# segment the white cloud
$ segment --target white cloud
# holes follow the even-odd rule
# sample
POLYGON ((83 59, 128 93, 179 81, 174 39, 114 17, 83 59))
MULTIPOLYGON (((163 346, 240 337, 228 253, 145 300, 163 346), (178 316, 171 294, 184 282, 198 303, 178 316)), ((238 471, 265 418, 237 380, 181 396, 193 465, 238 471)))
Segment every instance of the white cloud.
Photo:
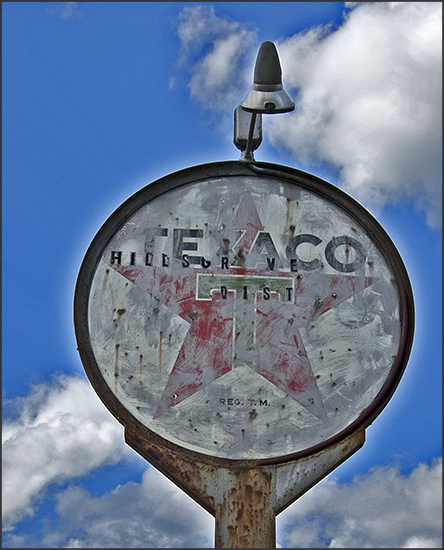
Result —
POLYGON ((367 475, 355 477, 350 483, 344 484, 339 483, 334 478, 330 478, 319 484, 278 517, 278 536, 281 543, 287 547, 374 548, 378 547, 391 548, 442 548, 442 458, 438 458, 431 465, 419 464, 408 476, 401 475, 397 467, 375 467, 367 475))
POLYGON ((191 97, 196 100, 205 108, 216 110, 228 110, 239 103, 239 98, 251 85, 251 68, 244 64, 256 41, 256 32, 240 23, 216 16, 214 6, 201 4, 184 8, 179 16, 178 33, 182 45, 181 62, 186 63, 193 63, 189 85, 191 97))
POLYGON ((269 123, 269 138, 276 147, 286 147, 302 162, 322 161, 330 163, 340 170, 342 188, 364 203, 377 209, 404 199, 413 200, 418 210, 424 211, 431 228, 441 225, 442 131, 441 121, 442 3, 413 2, 399 3, 373 2, 357 4, 334 33, 329 28, 318 27, 284 40, 278 47, 283 68, 285 89, 297 90, 295 111, 288 115, 272 118, 269 123))
MULTIPOLYGON (((442 2, 352 2, 345 5, 352 10, 344 13, 344 22, 334 32, 330 26, 312 28, 277 43, 282 66, 284 87, 296 103, 296 110, 289 114, 264 117, 264 135, 276 149, 287 148, 301 164, 323 162, 332 165, 340 172, 340 186, 376 213, 386 205, 412 200, 417 210, 425 214, 428 225, 435 228, 441 226, 442 174, 442 2)), ((252 81, 257 33, 243 25, 217 16, 211 4, 186 7, 181 13, 178 33, 183 47, 182 58, 193 62, 189 84, 191 96, 203 107, 221 112, 231 112, 249 91, 252 81)))
MULTIPOLYGON (((238 103, 242 87, 237 79, 232 77, 243 57, 243 48, 245 44, 250 45, 252 41, 251 33, 243 28, 238 32, 231 34, 227 37, 214 40, 212 49, 197 65, 190 82, 191 96, 211 108, 224 108, 228 110, 228 106, 234 102, 238 103)), ((246 87, 247 77, 241 79, 246 87)))
POLYGON ((54 380, 53 384, 42 384, 34 387, 30 396, 15 398, 12 405, 17 414, 14 419, 5 419, 2 428, 3 507, 2 514, 4 528, 11 528, 13 523, 33 513, 33 507, 50 484, 61 484, 71 479, 83 476, 102 466, 115 464, 124 458, 135 456, 123 440, 123 429, 105 408, 96 395, 87 381, 79 377, 69 377, 63 375, 54 380))
POLYGON ((46 11, 52 15, 59 16, 66 21, 73 19, 83 18, 84 14, 79 9, 76 2, 59 2, 55 3, 53 8, 48 8, 46 11))
POLYGON ((143 474, 141 483, 129 482, 99 497, 94 497, 87 491, 79 487, 70 487, 58 495, 56 508, 63 530, 55 530, 44 539, 45 546, 59 547, 63 546, 87 548, 107 547, 112 548, 125 548, 140 547, 145 548, 178 547, 191 548, 212 546, 214 542, 214 518, 155 469, 149 467, 143 474))

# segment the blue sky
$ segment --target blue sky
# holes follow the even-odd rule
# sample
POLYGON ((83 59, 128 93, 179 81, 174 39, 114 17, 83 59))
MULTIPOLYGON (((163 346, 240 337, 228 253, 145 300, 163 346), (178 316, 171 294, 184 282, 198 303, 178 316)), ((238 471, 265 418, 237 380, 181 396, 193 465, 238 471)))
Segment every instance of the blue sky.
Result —
POLYGON ((74 288, 80 264, 92 238, 111 213, 135 191, 164 175, 189 166, 220 160, 238 160, 239 152, 233 144, 233 111, 250 89, 257 50, 264 40, 275 41, 279 51, 285 88, 297 105, 294 113, 263 118, 264 138, 255 158, 308 171, 342 188, 370 211, 389 234, 403 258, 412 283, 416 309, 415 339, 409 364, 394 397, 368 430, 363 448, 277 518, 277 543, 283 547, 441 547, 441 291, 442 3, 224 2, 211 3, 153 2, 4 2, 2 6, 3 350, 3 547, 213 547, 214 519, 123 443, 123 427, 107 412, 86 379, 77 351, 72 318, 74 288))

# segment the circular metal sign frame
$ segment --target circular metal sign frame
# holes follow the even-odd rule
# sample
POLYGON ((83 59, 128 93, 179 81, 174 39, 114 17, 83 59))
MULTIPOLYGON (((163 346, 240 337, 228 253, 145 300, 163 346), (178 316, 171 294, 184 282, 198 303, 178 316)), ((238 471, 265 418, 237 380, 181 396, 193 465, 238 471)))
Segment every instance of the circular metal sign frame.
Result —
POLYGON ((182 453, 203 463, 218 467, 228 467, 232 466, 247 467, 283 463, 303 458, 341 441, 352 434, 367 428, 387 405, 398 385, 406 367, 413 342, 414 324, 414 306, 413 295, 408 275, 400 255, 387 233, 368 211, 346 193, 317 177, 290 167, 260 162, 250 163, 235 161, 223 161, 191 167, 166 176, 144 187, 124 202, 105 222, 92 241, 81 266, 76 285, 74 301, 74 322, 79 354, 87 375, 93 387, 105 405, 118 421, 133 432, 141 433, 141 437, 166 449, 182 453), (344 211, 362 227, 381 254, 393 273, 399 299, 400 330, 398 352, 393 361, 389 374, 380 390, 369 406, 343 430, 322 442, 299 451, 269 458, 227 458, 204 453, 181 446, 154 432, 137 419, 119 400, 106 382, 101 372, 91 343, 88 313, 91 287, 100 260, 106 247, 125 222, 144 205, 168 192, 186 185, 233 177, 258 178, 258 182, 264 178, 295 185, 328 201, 344 211))

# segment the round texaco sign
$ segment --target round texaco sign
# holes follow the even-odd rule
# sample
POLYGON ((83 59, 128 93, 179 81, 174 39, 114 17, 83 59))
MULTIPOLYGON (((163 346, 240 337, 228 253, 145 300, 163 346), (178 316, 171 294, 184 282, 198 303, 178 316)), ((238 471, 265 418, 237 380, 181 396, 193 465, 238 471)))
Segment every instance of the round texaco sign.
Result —
POLYGON ((127 200, 103 225, 87 252, 78 279, 75 302, 75 321, 78 344, 85 370, 102 400, 122 423, 137 422, 169 443, 207 456, 233 460, 279 460, 311 452, 359 428, 366 427, 381 412, 395 390, 407 362, 413 336, 413 301, 408 276, 396 249, 380 225, 353 199, 328 183, 297 170, 264 163, 221 162, 189 168, 152 183, 127 200))

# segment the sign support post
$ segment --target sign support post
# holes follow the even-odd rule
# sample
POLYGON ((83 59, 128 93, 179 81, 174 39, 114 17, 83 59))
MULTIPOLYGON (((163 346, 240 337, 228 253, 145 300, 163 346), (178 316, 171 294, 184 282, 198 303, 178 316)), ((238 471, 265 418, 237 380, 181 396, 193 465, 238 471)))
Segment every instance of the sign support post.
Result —
POLYGON ((210 461, 198 461, 194 455, 191 459, 184 458, 182 454, 173 452, 134 431, 127 428, 125 432, 125 440, 137 452, 161 471, 185 492, 215 517, 215 548, 276 548, 276 523, 274 518, 361 448, 365 441, 365 431, 361 430, 321 451, 298 459, 282 463, 254 466, 249 462, 243 463, 241 467, 236 463, 231 467, 214 464, 210 461))
POLYGON ((363 446, 366 434, 362 431, 355 434, 342 443, 315 455, 280 465, 271 465, 248 469, 219 469, 217 475, 215 526, 215 548, 276 548, 276 516, 280 513, 363 446))

